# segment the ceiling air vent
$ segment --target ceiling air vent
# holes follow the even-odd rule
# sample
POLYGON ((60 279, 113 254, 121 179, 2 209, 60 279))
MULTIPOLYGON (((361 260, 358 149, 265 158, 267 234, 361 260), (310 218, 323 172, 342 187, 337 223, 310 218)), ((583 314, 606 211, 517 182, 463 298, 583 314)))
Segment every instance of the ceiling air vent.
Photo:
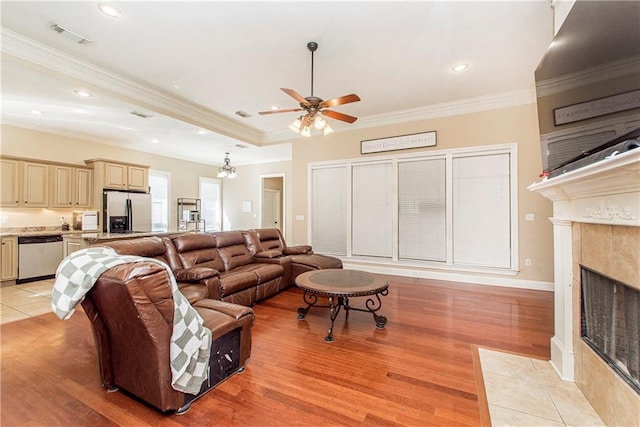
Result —
POLYGON ((136 111, 131 111, 130 114, 138 117, 146 119, 153 118, 153 117, 154 116, 150 115, 136 111))
POLYGON ((76 32, 71 30, 64 26, 56 22, 50 22, 50 28, 54 31, 81 45, 87 45, 92 43, 92 41, 86 37, 76 32))
POLYGON ((236 111, 235 114, 243 118, 247 118, 251 116, 247 112, 240 110, 238 111, 236 111))

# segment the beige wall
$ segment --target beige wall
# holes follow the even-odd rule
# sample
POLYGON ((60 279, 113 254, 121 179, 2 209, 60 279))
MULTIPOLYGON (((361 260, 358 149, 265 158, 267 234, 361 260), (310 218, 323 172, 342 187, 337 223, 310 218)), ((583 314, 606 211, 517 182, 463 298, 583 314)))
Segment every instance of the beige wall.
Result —
MULTIPOLYGON (((170 197, 171 201, 169 226, 172 230, 176 228, 177 197, 197 198, 199 194, 199 176, 215 178, 217 171, 217 167, 117 147, 25 129, 4 125, 2 127, 0 154, 73 164, 85 166, 84 159, 102 158, 148 165, 153 169, 171 172, 170 197)), ((1 213, 9 219, 9 224, 2 224, 2 227, 46 226, 59 225, 61 214, 70 217, 71 210, 28 209, 4 208, 1 213)))
MULTIPOLYGON (((223 180, 223 230, 259 228, 261 179, 266 175, 284 174, 284 234, 289 244, 308 243, 307 180, 309 162, 360 157, 360 141, 428 131, 437 131, 437 146, 426 149, 406 150, 402 152, 425 151, 509 143, 517 143, 519 159, 518 194, 519 263, 521 270, 515 279, 548 282, 553 282, 553 244, 552 227, 548 218, 552 216, 552 203, 538 194, 528 191, 526 187, 537 180, 542 168, 536 108, 534 104, 497 110, 439 118, 404 124, 335 133, 325 137, 293 138, 293 161, 237 167, 238 178, 223 180), (252 212, 242 213, 243 201, 252 201, 252 212), (524 221, 524 213, 534 213, 535 222, 524 221), (532 266, 524 266, 526 257, 532 260, 532 266), (297 220, 298 215, 305 220, 297 220)), ((81 164, 86 159, 99 157, 148 164, 151 168, 171 172, 171 223, 175 224, 176 197, 198 197, 198 176, 215 177, 217 167, 173 159, 161 156, 11 127, 2 126, 2 154, 81 164)))
POLYGON ((292 185, 291 181, 292 163, 288 161, 236 167, 238 178, 224 180, 223 187, 223 209, 225 213, 223 220, 223 226, 224 230, 260 228, 260 220, 261 180, 266 176, 283 175, 284 187, 282 194, 283 200, 284 231, 285 238, 289 244, 293 244, 296 238, 291 234, 292 226, 292 185), (242 212, 242 205, 243 201, 252 201, 252 212, 248 213, 242 212))
MULTIPOLYGON (((525 189, 528 185, 539 180, 538 175, 542 171, 536 105, 531 105, 439 118, 411 123, 331 134, 325 137, 300 138, 293 140, 293 173, 292 178, 293 216, 304 215, 305 221, 293 221, 293 236, 298 243, 307 242, 307 192, 308 162, 364 157, 360 153, 360 141, 364 140, 431 131, 437 131, 437 146, 424 149, 405 150, 403 153, 491 145, 517 142, 519 173, 518 180, 519 256, 520 272, 516 279, 552 282, 553 278, 553 242, 552 227, 549 219, 552 215, 552 206, 550 201, 525 189), (535 222, 524 221, 524 213, 534 213, 535 222), (532 260, 532 266, 524 266, 526 257, 532 260)), ((380 156, 380 152, 369 156, 380 156)))

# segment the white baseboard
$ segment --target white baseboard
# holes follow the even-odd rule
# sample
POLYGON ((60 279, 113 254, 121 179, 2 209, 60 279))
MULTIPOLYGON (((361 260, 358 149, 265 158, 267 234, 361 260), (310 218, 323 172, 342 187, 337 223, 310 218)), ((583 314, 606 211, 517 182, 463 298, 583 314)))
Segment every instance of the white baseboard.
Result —
POLYGON ((400 267, 388 265, 378 265, 369 263, 351 262, 343 259, 343 267, 365 271, 372 273, 412 277, 468 283, 483 285, 499 286, 534 290, 551 291, 555 290, 553 282, 516 279, 512 277, 504 277, 489 275, 485 275, 481 273, 465 274, 453 271, 418 270, 407 267, 400 267))

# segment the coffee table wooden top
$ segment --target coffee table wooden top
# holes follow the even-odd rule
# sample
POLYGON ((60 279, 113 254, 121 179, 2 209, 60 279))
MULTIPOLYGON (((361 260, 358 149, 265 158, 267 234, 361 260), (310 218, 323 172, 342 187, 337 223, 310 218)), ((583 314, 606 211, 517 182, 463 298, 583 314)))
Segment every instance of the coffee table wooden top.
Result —
POLYGON ((381 293, 389 287, 388 283, 375 275, 365 272, 357 270, 341 269, 324 269, 306 272, 298 275, 295 281, 298 287, 308 292, 326 296, 351 297, 371 295, 381 293))

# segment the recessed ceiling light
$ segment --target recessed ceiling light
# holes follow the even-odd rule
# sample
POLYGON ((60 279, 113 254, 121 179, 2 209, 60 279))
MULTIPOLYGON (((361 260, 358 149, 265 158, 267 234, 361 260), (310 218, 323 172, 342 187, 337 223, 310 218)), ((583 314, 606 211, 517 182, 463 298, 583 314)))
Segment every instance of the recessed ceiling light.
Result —
POLYGON ((159 140, 155 138, 150 141, 155 144, 159 143, 159 140))
POLYGON ((469 65, 470 64, 464 63, 459 63, 452 67, 452 70, 456 72, 460 72, 465 70, 468 69, 469 65))
POLYGON ((271 110, 276 111, 280 109, 281 108, 275 105, 273 106, 271 106, 271 110))
POLYGON ((204 129, 198 129, 197 132, 197 134, 202 135, 207 134, 205 133, 209 133, 204 129))
POLYGON ((41 115, 43 114, 42 111, 38 110, 34 110, 36 109, 32 110, 31 109, 31 113, 35 115, 41 115))
POLYGON ((122 14, 120 10, 119 10, 115 7, 109 4, 103 3, 98 4, 98 9, 104 14, 112 18, 121 18, 122 14))
POLYGON ((74 92, 77 96, 84 97, 91 97, 94 96, 90 93, 86 91, 82 90, 74 90, 74 92))
POLYGON ((181 91, 181 86, 177 84, 175 84, 171 87, 174 87, 172 88, 179 91, 180 89, 181 91))

